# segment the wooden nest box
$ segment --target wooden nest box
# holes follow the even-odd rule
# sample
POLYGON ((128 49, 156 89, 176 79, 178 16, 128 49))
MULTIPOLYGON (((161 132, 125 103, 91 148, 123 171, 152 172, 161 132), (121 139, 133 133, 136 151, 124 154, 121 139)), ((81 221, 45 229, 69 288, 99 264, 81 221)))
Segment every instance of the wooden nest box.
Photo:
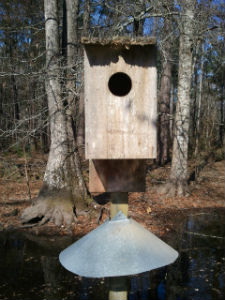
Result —
POLYGON ((144 159, 156 159, 156 144, 157 134, 156 130, 157 110, 157 84, 156 55, 155 38, 141 38, 133 40, 123 38, 110 40, 105 40, 89 39, 83 38, 82 42, 84 45, 84 73, 85 115, 85 151, 86 159, 90 160, 90 176, 89 188, 91 192, 117 192, 144 191, 144 159))

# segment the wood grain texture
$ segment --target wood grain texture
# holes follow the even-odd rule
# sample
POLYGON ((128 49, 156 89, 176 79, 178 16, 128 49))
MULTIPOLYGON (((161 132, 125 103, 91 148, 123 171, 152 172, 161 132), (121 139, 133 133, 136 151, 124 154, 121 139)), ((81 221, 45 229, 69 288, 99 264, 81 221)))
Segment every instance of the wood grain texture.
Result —
POLYGON ((112 46, 90 45, 85 45, 85 60, 84 58, 85 72, 85 150, 87 159, 135 159, 156 158, 156 131, 157 109, 157 99, 156 95, 157 87, 156 60, 156 51, 155 46, 151 45, 139 46, 132 45, 127 49, 116 48, 112 46), (111 76, 118 72, 124 72, 131 78, 132 84, 131 91, 125 96, 121 97, 113 95, 108 88, 108 82, 111 76))
POLYGON ((125 160, 89 160, 89 190, 91 193, 110 192, 145 192, 145 171, 146 169, 145 160, 125 160))

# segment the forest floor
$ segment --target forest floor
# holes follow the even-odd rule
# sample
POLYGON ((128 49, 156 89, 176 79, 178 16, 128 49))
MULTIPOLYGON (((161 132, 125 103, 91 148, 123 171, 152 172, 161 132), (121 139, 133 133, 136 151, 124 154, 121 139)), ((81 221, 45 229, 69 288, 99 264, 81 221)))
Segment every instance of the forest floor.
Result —
MULTIPOLYGON (((43 175, 47 159, 47 155, 36 155, 24 158, 17 155, 9 155, 1 157, 0 168, 0 231, 11 230, 17 230, 28 231, 37 235, 63 235, 70 234, 80 236, 85 234, 98 226, 98 217, 103 210, 101 223, 109 216, 109 195, 107 194, 97 196, 93 202, 90 209, 91 213, 79 216, 77 223, 72 224, 72 228, 68 229, 65 226, 57 227, 53 224, 49 223, 45 225, 28 228, 23 226, 20 220, 20 216, 25 207, 29 206, 38 193, 42 184, 43 175)), ((169 164, 164 167, 157 167, 150 163, 146 179, 146 193, 129 193, 129 210, 128 215, 150 230, 154 233, 160 236, 173 229, 173 225, 174 214, 180 214, 181 218, 184 211, 189 210, 216 208, 225 208, 225 161, 224 161, 211 162, 207 163, 201 171, 197 181, 190 182, 188 196, 184 197, 169 197, 158 193, 159 187, 166 182, 170 171, 170 166, 169 164)))

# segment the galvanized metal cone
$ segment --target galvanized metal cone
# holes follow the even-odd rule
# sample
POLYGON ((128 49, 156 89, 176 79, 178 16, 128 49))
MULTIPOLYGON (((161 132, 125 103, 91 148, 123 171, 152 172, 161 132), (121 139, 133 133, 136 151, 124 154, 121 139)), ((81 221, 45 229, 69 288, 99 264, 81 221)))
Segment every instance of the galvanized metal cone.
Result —
POLYGON ((155 269, 172 263, 178 258, 178 252, 164 242, 132 219, 125 217, 123 213, 119 212, 112 220, 106 222, 61 252, 59 258, 62 265, 68 270, 81 276, 98 278, 103 277, 110 277, 132 275, 155 269))

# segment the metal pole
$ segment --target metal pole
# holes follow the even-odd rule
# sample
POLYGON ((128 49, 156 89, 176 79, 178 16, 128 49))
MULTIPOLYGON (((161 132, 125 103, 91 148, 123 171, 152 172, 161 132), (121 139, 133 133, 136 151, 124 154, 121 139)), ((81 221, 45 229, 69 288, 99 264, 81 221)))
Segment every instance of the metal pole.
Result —
POLYGON ((109 296, 109 300, 127 300, 128 290, 128 282, 127 277, 112 277, 114 278, 110 278, 110 287, 109 296))
MULTIPOLYGON (((110 278, 110 283, 109 300, 127 300, 128 290, 127 277, 112 277, 114 278, 110 278)), ((128 216, 128 193, 126 192, 115 192, 111 194, 110 217, 113 218, 120 210, 126 216, 128 216)))

